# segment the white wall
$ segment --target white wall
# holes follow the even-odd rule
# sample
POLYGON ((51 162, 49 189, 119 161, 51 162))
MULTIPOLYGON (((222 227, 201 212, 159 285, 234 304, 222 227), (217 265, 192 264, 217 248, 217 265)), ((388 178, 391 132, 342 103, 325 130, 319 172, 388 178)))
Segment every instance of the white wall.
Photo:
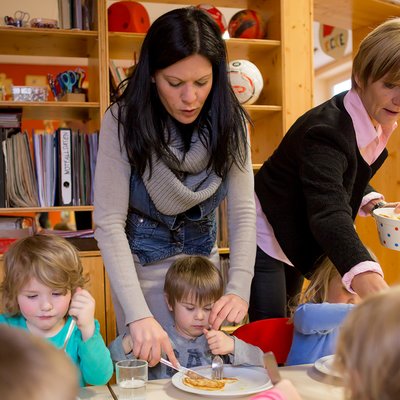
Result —
POLYGON ((4 16, 14 16, 15 11, 19 10, 27 12, 30 14, 30 18, 41 18, 58 19, 58 0, 0 0, 0 24, 5 26, 4 20, 4 16))

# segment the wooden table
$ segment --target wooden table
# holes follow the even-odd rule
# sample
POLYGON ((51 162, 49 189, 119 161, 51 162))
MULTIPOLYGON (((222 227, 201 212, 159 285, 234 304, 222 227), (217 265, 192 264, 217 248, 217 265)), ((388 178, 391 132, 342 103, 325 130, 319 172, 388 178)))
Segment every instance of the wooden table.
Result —
MULTIPOLYGON (((336 400, 343 400, 343 389, 339 380, 333 378, 331 379, 317 371, 312 365, 300 365, 302 366, 282 367, 280 370, 282 377, 291 380, 301 395, 303 400, 319 400, 323 399, 336 400)), ((213 397, 207 393, 208 397, 189 393, 179 390, 173 386, 170 379, 162 379, 160 380, 152 380, 147 383, 146 396, 146 400, 200 400, 213 397)), ((80 399, 84 400, 88 399, 93 400, 113 400, 107 386, 83 387, 80 393, 80 399)), ((242 397, 234 397, 235 400, 248 400, 252 396, 244 396, 242 397)))

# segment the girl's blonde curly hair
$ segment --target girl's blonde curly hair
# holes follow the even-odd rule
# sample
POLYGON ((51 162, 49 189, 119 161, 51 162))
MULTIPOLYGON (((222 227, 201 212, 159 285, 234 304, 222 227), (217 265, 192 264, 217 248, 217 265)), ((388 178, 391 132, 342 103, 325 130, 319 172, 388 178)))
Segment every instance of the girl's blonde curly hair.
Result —
POLYGON ((84 287, 88 280, 83 274, 83 267, 78 252, 74 246, 69 243, 66 239, 53 235, 34 235, 19 240, 13 243, 5 254, 4 259, 4 279, 0 287, 0 291, 3 311, 12 316, 20 313, 17 297, 23 287, 33 278, 37 279, 40 283, 55 289, 63 289, 66 293, 69 289, 73 294, 77 287, 84 287))

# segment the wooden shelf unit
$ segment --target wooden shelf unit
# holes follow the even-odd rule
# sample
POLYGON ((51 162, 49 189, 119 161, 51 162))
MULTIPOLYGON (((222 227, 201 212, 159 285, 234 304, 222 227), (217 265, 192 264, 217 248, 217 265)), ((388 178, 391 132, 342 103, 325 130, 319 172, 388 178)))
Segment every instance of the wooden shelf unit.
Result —
MULTIPOLYGON (((275 0, 245 1, 241 0, 234 3, 236 8, 249 8, 258 11, 267 21, 267 38, 263 40, 255 39, 242 39, 234 38, 226 40, 229 60, 240 59, 248 59, 257 65, 264 78, 264 88, 256 104, 245 107, 254 121, 255 128, 251 138, 252 144, 252 157, 254 163, 262 163, 273 151, 279 143, 287 129, 294 121, 300 115, 312 106, 312 37, 311 33, 312 19, 312 4, 310 0, 275 0)), ((133 60, 135 53, 138 59, 144 34, 109 32, 107 36, 107 51, 109 59, 124 60, 133 60)), ((232 3, 224 0, 216 0, 212 4, 217 7, 232 7, 232 3)), ((188 2, 183 0, 172 3, 186 6, 188 2)), ((147 1, 147 3, 160 3, 164 5, 169 1, 147 1)))
MULTIPOLYGON (((233 3, 236 9, 250 8, 260 12, 268 21, 268 38, 264 40, 232 39, 227 40, 229 59, 248 59, 256 64, 264 77, 264 88, 257 103, 246 107, 254 122, 255 129, 251 137, 253 163, 260 164, 268 157, 279 143, 287 129, 299 115, 312 106, 312 0, 238 0, 233 3)), ((135 50, 138 58, 144 35, 107 32, 107 0, 97 0, 97 31, 86 31, 0 28, 0 54, 6 55, 47 56, 51 65, 51 57, 79 57, 88 59, 88 77, 90 82, 87 103, 50 102, 36 103, 24 103, 0 102, 0 108, 22 108, 23 118, 49 118, 90 121, 90 129, 99 129, 101 118, 109 104, 109 59, 124 59, 133 60, 135 50)), ((116 329, 109 284, 99 252, 81 252, 86 270, 91 276, 91 290, 96 300, 96 315, 102 327, 102 333, 108 342, 114 338, 116 329)), ((0 209, 0 214, 65 210, 84 211, 92 210, 92 206, 84 207, 63 207, 16 209, 0 209)), ((157 0, 146 3, 171 4, 171 9, 177 4, 184 6, 188 5, 187 0, 161 1, 157 0)), ((232 7, 232 0, 217 0, 212 3, 217 7, 232 7)), ((229 249, 223 248, 220 254, 229 254, 229 249)))

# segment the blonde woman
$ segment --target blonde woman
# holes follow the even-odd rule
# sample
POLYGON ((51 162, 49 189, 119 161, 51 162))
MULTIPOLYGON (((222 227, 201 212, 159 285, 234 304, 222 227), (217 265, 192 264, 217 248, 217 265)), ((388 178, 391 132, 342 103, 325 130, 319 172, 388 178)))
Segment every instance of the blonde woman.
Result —
POLYGON ((370 185, 371 178, 377 173, 388 156, 386 145, 397 126, 397 122, 400 117, 400 17, 384 22, 364 38, 354 59, 352 71, 352 90, 334 96, 328 101, 308 111, 294 123, 270 158, 264 163, 255 176, 257 224, 257 252, 250 299, 249 316, 251 321, 266 318, 286 316, 287 297, 292 298, 301 290, 302 278, 310 276, 317 259, 326 255, 332 260, 340 274, 344 285, 363 297, 387 287, 380 264, 373 260, 354 228, 354 221, 357 215, 367 216, 376 208, 385 205, 384 196, 370 185))
POLYGON ((361 299, 357 294, 349 292, 344 286, 339 273, 329 258, 324 257, 315 272, 312 276, 308 287, 300 296, 299 305, 294 312, 293 318, 294 328, 294 334, 292 346, 286 364, 289 365, 311 363, 323 356, 333 354, 335 349, 335 345, 339 328, 346 316, 361 299))
POLYGON ((83 274, 83 268, 76 249, 66 240, 60 237, 49 235, 38 235, 22 239, 12 244, 4 256, 4 280, 0 287, 1 298, 5 313, 0 316, 0 323, 26 330, 37 336, 45 338, 59 348, 63 347, 65 338, 73 319, 77 321, 65 350, 81 371, 80 381, 81 387, 86 384, 99 385, 106 384, 113 374, 113 367, 110 355, 101 335, 98 321, 94 319, 95 301, 88 291, 83 288, 86 280, 83 274))

